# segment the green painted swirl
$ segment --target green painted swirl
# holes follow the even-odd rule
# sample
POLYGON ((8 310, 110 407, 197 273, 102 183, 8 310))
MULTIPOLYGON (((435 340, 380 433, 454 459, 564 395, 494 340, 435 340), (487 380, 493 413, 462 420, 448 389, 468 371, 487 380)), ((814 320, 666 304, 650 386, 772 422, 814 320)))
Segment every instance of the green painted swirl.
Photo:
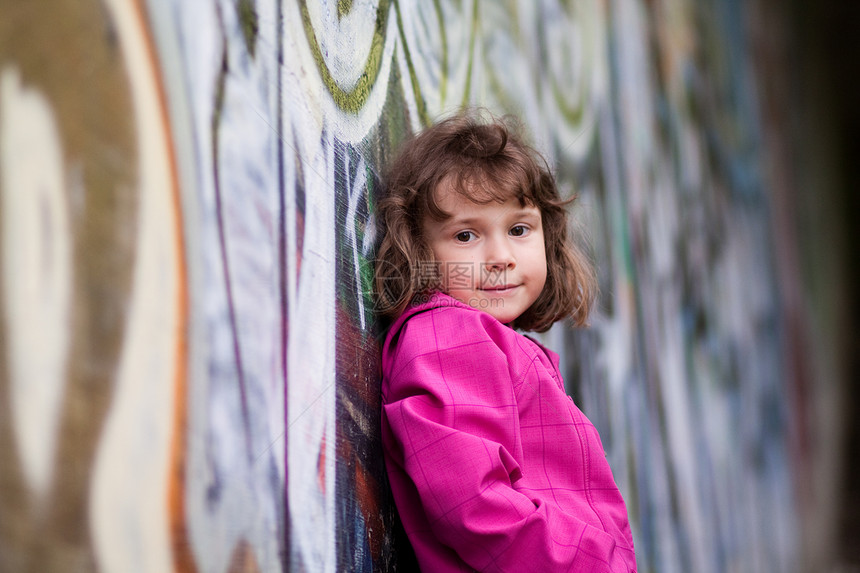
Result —
MULTIPOLYGON (((366 103, 378 77, 381 66, 384 47, 385 36, 390 8, 390 0, 380 0, 377 9, 376 18, 370 52, 359 80, 353 89, 345 90, 340 86, 326 64, 314 29, 309 16, 306 0, 299 0, 300 9, 303 25, 309 46, 322 78, 323 82, 339 108, 350 113, 357 113, 366 103)), ((347 7, 339 5, 339 10, 347 7)))

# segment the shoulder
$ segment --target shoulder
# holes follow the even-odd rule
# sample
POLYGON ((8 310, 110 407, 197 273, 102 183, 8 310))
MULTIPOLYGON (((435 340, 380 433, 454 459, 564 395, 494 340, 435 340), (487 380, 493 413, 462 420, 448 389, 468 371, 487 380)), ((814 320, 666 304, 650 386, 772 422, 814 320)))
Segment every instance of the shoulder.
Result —
POLYGON ((488 314, 470 307, 443 293, 434 293, 427 300, 409 307, 394 323, 387 334, 383 352, 389 354, 396 349, 398 354, 444 350, 497 341, 503 347, 520 335, 488 314))
POLYGON ((544 356, 548 359, 550 363, 556 371, 560 370, 560 358, 558 354, 545 346, 540 342, 536 339, 531 336, 524 335, 534 346, 542 352, 544 356))
POLYGON ((536 349, 531 341, 486 313, 463 304, 447 295, 436 293, 427 302, 411 307, 392 325, 383 347, 383 368, 386 374, 391 375, 417 358, 433 354, 445 360, 466 363, 475 368, 492 361, 505 361, 516 371, 533 361, 536 349))

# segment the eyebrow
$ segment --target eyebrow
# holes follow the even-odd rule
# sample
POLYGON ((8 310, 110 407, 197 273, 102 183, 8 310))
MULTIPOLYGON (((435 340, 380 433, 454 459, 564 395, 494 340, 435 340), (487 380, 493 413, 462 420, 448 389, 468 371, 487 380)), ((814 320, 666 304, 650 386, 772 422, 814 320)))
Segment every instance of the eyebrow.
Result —
MULTIPOLYGON (((442 223, 441 227, 445 229, 449 227, 470 226, 479 221, 480 221, 480 218, 471 217, 463 218, 459 218, 455 215, 446 220, 442 223)), ((527 218, 541 219, 541 214, 528 209, 523 208, 511 212, 510 218, 515 219, 529 219, 527 218)))
POLYGON ((523 218, 534 217, 539 218, 541 217, 541 213, 539 209, 535 208, 529 209, 523 208, 513 212, 512 215, 515 218, 523 218))
POLYGON ((444 228, 453 227, 464 226, 469 226, 473 224, 479 220, 475 218, 466 218, 460 219, 455 216, 453 216, 444 221, 443 221, 441 226, 444 228))

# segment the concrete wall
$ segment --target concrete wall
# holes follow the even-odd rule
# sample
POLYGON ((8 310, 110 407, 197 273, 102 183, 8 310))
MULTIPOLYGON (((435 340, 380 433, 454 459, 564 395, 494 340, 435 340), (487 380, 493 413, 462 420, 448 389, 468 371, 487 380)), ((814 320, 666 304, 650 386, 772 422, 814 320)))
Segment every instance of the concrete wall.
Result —
POLYGON ((2 0, 0 9, 0 570, 49 572, 408 571, 409 560, 388 494, 378 439, 378 331, 369 294, 375 233, 373 215, 379 168, 404 136, 465 102, 519 114, 557 170, 563 191, 581 194, 575 210, 599 266, 602 296, 590 330, 555 328, 544 338, 562 354, 568 388, 598 428, 632 516, 641 572, 794 571, 797 526, 786 443, 795 411, 788 403, 768 187, 762 174, 761 125, 743 7, 736 2, 642 1, 305 0, 2 0))

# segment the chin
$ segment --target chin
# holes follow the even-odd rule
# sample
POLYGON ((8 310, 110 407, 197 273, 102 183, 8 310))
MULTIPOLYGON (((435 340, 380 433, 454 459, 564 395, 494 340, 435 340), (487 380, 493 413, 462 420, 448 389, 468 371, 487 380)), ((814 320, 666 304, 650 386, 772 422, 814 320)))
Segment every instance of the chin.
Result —
POLYGON ((519 315, 517 314, 496 312, 492 310, 484 310, 496 319, 503 324, 507 324, 513 322, 519 315))
POLYGON ((515 320, 521 313, 517 312, 505 307, 504 304, 499 305, 499 301, 491 301, 483 300, 484 304, 476 305, 470 305, 481 310, 505 324, 509 323, 515 320))

